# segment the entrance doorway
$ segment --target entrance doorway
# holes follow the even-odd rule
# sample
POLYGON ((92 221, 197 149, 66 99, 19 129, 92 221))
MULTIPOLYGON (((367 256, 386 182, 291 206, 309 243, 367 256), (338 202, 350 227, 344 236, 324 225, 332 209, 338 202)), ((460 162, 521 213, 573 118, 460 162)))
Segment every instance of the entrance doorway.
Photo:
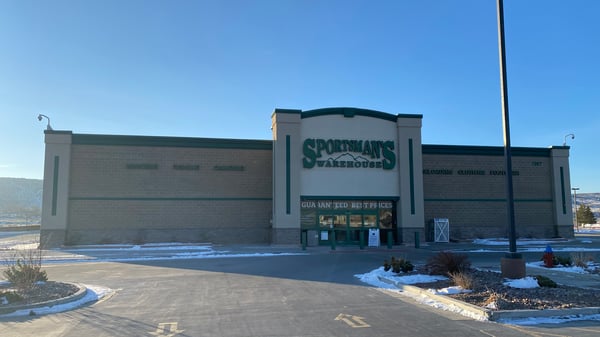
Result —
POLYGON ((354 245, 359 244, 361 230, 363 233, 364 244, 366 242, 368 229, 378 228, 377 213, 373 211, 369 212, 365 211, 360 213, 339 213, 329 212, 319 213, 318 218, 320 230, 330 232, 327 236, 322 235, 320 244, 329 244, 333 238, 328 235, 335 236, 336 243, 343 245, 354 245))
MULTIPOLYGON (((369 237, 369 229, 380 229, 380 243, 386 243, 388 236, 394 240, 396 226, 395 217, 396 199, 382 197, 377 199, 323 199, 301 198, 301 228, 304 234, 315 233, 310 235, 313 240, 311 244, 330 245, 334 239, 336 244, 345 245, 359 245, 362 232, 363 244, 367 245, 369 237)), ((305 237, 308 242, 309 236, 305 237)))

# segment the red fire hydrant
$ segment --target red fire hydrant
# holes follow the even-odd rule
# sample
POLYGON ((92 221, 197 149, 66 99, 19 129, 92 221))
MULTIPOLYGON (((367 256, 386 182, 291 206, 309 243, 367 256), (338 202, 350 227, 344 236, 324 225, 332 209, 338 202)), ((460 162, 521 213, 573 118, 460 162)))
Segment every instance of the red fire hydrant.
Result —
POLYGON ((543 255, 543 258, 544 266, 548 268, 553 268, 554 266, 554 255, 552 249, 550 245, 547 245, 547 246, 543 255))

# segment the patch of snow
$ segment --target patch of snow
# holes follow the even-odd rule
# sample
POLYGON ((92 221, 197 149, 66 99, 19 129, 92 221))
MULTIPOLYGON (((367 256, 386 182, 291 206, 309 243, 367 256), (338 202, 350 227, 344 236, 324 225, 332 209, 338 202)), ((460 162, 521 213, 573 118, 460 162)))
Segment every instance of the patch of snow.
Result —
POLYGON ((560 324, 575 321, 600 320, 600 314, 593 315, 574 315, 555 317, 532 317, 516 319, 506 319, 498 320, 498 322, 507 324, 518 325, 527 325, 550 324, 560 324))
MULTIPOLYGON (((508 239, 504 238, 491 238, 489 239, 477 239, 473 240, 474 245, 475 244, 485 245, 506 246, 510 245, 508 239)), ((556 240, 545 240, 523 239, 519 239, 516 241, 517 245, 544 245, 556 243, 556 240)))
POLYGON ((86 294, 79 300, 67 303, 56 305, 49 307, 44 307, 29 309, 18 310, 14 312, 2 315, 0 317, 17 317, 35 315, 44 315, 72 310, 77 308, 87 303, 88 303, 97 301, 115 292, 109 288, 91 285, 84 285, 87 289, 86 294))
POLYGON ((464 293, 468 293, 472 292, 472 290, 466 289, 464 289, 460 286, 453 286, 449 287, 440 289, 428 289, 427 291, 433 294, 438 295, 448 295, 464 293))
POLYGON ((381 266, 380 268, 364 274, 357 274, 353 276, 357 278, 362 282, 369 284, 378 288, 389 289, 396 289, 396 287, 392 284, 384 282, 380 280, 379 276, 384 275, 389 272, 385 272, 381 266))
POLYGON ((411 298, 417 302, 426 305, 439 309, 451 312, 480 321, 486 321, 489 319, 485 316, 481 315, 469 310, 466 310, 455 305, 451 305, 442 303, 424 295, 418 295, 410 293, 404 292, 398 292, 403 296, 411 298))
POLYGON ((535 262, 531 262, 526 264, 528 267, 539 268, 554 270, 565 272, 581 274, 585 274, 598 268, 597 264, 591 263, 589 264, 587 269, 581 268, 583 267, 573 266, 567 266, 557 265, 552 268, 549 268, 545 267, 542 261, 537 261, 535 262))
POLYGON ((493 310, 498 310, 497 302, 495 301, 493 301, 491 302, 485 306, 485 308, 493 310))
POLYGON ((527 289, 530 288, 535 288, 539 287, 539 285, 537 281, 538 280, 533 277, 524 277, 526 278, 516 279, 507 279, 507 281, 503 283, 504 285, 509 286, 515 288, 527 289))
MULTIPOLYGON (((398 276, 391 272, 386 272, 381 267, 368 273, 354 275, 360 280, 377 288, 383 292, 389 292, 411 298, 417 302, 426 305, 439 309, 456 313, 466 317, 485 322, 488 318, 469 310, 464 309, 454 305, 442 303, 422 294, 419 295, 401 291, 391 284, 380 280, 380 276, 398 282, 397 278, 406 278, 409 276, 398 276)), ((600 320, 600 314, 595 315, 577 315, 558 317, 533 317, 521 319, 509 319, 498 321, 501 323, 519 325, 554 324, 558 324, 571 321, 588 320, 600 320)), ((504 284, 515 287, 538 287, 537 281, 532 277, 527 277, 523 279, 509 280, 504 284)), ((432 281, 432 276, 428 275, 410 275, 420 282, 414 282, 416 283, 432 281)), ((434 292, 439 295, 454 293, 460 287, 450 287, 434 292)), ((489 309, 497 310, 497 303, 491 302, 485 307, 489 309)))
POLYGON ((409 284, 426 283, 433 282, 441 280, 447 280, 447 277, 446 277, 439 275, 433 275, 413 274, 415 275, 397 276, 392 276, 393 280, 403 284, 409 284))

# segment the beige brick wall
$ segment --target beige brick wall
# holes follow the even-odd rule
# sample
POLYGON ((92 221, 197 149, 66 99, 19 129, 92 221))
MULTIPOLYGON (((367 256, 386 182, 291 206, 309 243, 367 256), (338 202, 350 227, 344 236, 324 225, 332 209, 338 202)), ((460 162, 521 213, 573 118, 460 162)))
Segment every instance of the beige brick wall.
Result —
POLYGON ((272 151, 262 150, 206 148, 184 148, 124 146, 73 145, 71 167, 70 198, 87 197, 254 197, 271 198, 272 151), (127 169, 127 165, 145 165, 143 164, 157 165, 157 169, 127 169), (198 166, 198 170, 175 170, 174 165, 198 166), (243 166, 243 171, 215 169, 215 166, 222 167, 243 166))
MULTIPOLYGON (((450 222, 450 237, 457 240, 488 237, 507 237, 507 229, 505 175, 501 174, 504 170, 504 160, 503 156, 435 154, 423 154, 425 217, 427 224, 427 236, 430 240, 433 218, 448 218, 450 222), (438 174, 442 172, 450 173, 452 174, 438 174)), ((516 231, 519 237, 554 237, 558 232, 553 215, 551 160, 547 157, 523 157, 519 156, 512 159, 513 170, 518 172, 513 177, 516 231)))
POLYGON ((73 145, 71 167, 69 222, 66 241, 70 244, 171 241, 229 243, 270 243, 272 197, 272 157, 271 150, 133 146, 73 145))
MULTIPOLYGON (((272 150, 207 147, 180 147, 116 145, 94 145, 75 143, 71 148, 69 191, 68 226, 65 235, 67 244, 75 244, 178 241, 184 242, 239 243, 266 243, 295 242, 300 240, 298 230, 279 231, 272 228, 272 150)), ((415 231, 421 232, 421 240, 430 239, 431 219, 438 217, 450 219, 451 239, 468 239, 480 237, 506 237, 505 176, 501 174, 504 164, 503 156, 494 155, 472 155, 423 153, 423 173, 425 234, 421 228, 407 228, 400 234, 406 242, 411 242, 415 231)), ((549 237, 568 234, 568 228, 557 226, 553 217, 554 211, 551 158, 542 156, 513 156, 513 169, 519 173, 514 176, 514 189, 517 235, 521 237, 549 237)))

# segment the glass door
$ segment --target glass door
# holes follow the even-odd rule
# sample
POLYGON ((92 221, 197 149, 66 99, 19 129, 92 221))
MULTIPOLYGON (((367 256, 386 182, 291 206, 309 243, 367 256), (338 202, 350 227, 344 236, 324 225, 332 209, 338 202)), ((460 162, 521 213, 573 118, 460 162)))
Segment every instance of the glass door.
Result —
POLYGON ((353 212, 335 213, 330 211, 318 214, 319 229, 320 233, 319 243, 323 245, 330 244, 332 239, 332 235, 335 235, 336 243, 342 245, 359 245, 361 230, 363 233, 363 244, 367 245, 368 235, 368 230, 378 228, 378 217, 376 212, 353 212))
POLYGON ((337 243, 341 244, 345 244, 349 240, 348 229, 348 219, 347 215, 343 214, 336 214, 338 215, 334 215, 334 227, 336 238, 337 243))
POLYGON ((351 214, 350 217, 350 221, 348 230, 350 241, 353 243, 358 243, 360 239, 360 231, 362 230, 363 224, 363 216, 360 214, 351 214))

